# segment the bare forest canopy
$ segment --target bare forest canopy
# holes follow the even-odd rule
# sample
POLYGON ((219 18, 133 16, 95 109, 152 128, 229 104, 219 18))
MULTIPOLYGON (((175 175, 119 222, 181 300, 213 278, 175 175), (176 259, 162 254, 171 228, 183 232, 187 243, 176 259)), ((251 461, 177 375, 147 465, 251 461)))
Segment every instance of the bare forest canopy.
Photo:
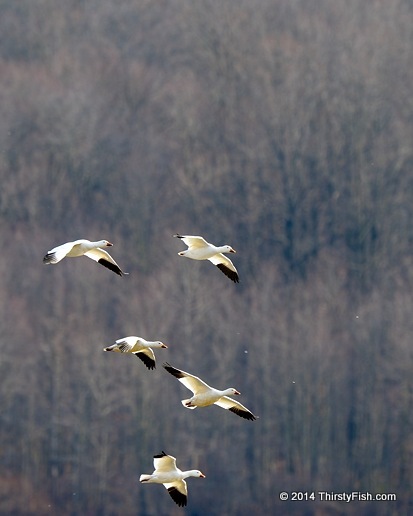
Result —
POLYGON ((409 0, 0 0, 0 224, 2 241, 0 315, 0 513, 12 515, 246 515, 253 514, 364 515, 407 514, 412 512, 413 458, 413 255, 413 3, 409 0), (199 376, 216 388, 236 387, 243 395, 237 398, 260 418, 252 423, 216 407, 187 411, 179 402, 190 393, 160 367, 163 361, 199 376), (181 469, 201 469, 206 480, 188 479, 189 502, 186 510, 176 507, 162 486, 140 485, 139 474, 152 472, 152 456, 162 450, 177 457, 181 469), (80 238, 112 241, 111 256, 131 275, 121 278, 86 258, 68 259, 54 266, 43 266, 42 256, 55 245, 80 238), (176 254, 185 247, 172 234, 202 234, 209 242, 233 245, 241 284, 235 285, 210 263, 193 262, 176 254), (168 349, 156 350, 157 369, 149 372, 136 357, 102 352, 104 347, 129 334, 166 342, 168 349), (396 493, 397 502, 279 501, 280 491, 396 493))

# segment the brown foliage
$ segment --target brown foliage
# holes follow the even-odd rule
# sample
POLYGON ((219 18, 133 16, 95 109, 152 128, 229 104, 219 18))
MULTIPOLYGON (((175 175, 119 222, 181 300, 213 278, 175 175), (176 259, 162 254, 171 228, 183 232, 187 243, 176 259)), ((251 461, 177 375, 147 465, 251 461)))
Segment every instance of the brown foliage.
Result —
POLYGON ((153 455, 163 449, 179 458, 181 466, 198 467, 208 475, 204 482, 189 482, 189 507, 194 514, 271 514, 275 510, 300 514, 329 514, 343 510, 341 505, 304 502, 289 505, 278 500, 279 491, 396 492, 397 503, 347 504, 348 514, 407 512, 412 481, 412 258, 412 128, 411 5, 407 0, 330 2, 268 0, 200 1, 0 2, 0 226, 3 243, 1 313, 0 511, 12 514, 43 514, 50 505, 58 514, 172 514, 178 510, 160 487, 138 485, 139 473, 150 471, 153 455), (219 387, 236 386, 242 393, 241 401, 261 418, 252 424, 214 407, 188 411, 179 402, 188 393, 161 369, 165 359, 219 387), (210 241, 232 244, 242 283, 235 286, 211 265, 178 258, 179 244, 171 235, 177 232, 202 235, 210 241), (110 239, 112 256, 132 275, 121 279, 84 257, 44 268, 40 259, 51 247, 75 238, 110 239), (166 342, 170 349, 157 352, 158 368, 151 373, 134 357, 104 353, 102 349, 120 337, 134 334, 166 342))

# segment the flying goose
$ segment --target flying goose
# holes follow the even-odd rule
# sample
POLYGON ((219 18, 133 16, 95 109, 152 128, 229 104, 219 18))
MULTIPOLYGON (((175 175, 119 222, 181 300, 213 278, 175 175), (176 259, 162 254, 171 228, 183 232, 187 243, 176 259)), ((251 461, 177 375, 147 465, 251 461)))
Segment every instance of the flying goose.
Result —
POLYGON ((148 341, 140 337, 131 336, 119 339, 118 339, 115 344, 104 348, 104 351, 108 351, 126 353, 131 353, 142 360, 148 369, 155 369, 155 356, 152 348, 167 348, 168 346, 159 341, 148 341))
POLYGON ((175 234, 173 236, 182 240, 188 247, 188 249, 178 253, 178 255, 197 260, 208 260, 218 267, 221 271, 235 283, 239 283, 239 278, 237 270, 230 259, 222 253, 237 253, 231 246, 227 245, 217 247, 209 243, 202 236, 192 236, 175 234))
POLYGON ((248 420, 256 420, 256 416, 240 403, 227 396, 241 394, 234 388, 230 388, 223 390, 219 390, 211 387, 199 378, 179 369, 174 368, 169 363, 164 363, 163 366, 168 372, 174 376, 195 395, 192 398, 181 401, 185 408, 194 409, 197 407, 203 407, 215 404, 236 414, 239 416, 248 420))
POLYGON ((94 242, 84 239, 80 239, 75 241, 62 244, 47 252, 43 259, 43 264, 56 264, 64 258, 67 257, 78 257, 84 255, 92 259, 121 276, 129 274, 126 272, 122 271, 113 258, 104 250, 100 247, 108 247, 114 245, 106 240, 94 242))
POLYGON ((152 475, 144 474, 140 475, 140 482, 159 483, 164 485, 171 497, 178 506, 186 506, 188 497, 187 490, 187 485, 184 479, 188 477, 196 477, 205 478, 205 475, 201 471, 197 470, 182 471, 176 467, 176 461, 175 457, 168 455, 163 451, 158 455, 154 455, 153 460, 155 469, 152 475))

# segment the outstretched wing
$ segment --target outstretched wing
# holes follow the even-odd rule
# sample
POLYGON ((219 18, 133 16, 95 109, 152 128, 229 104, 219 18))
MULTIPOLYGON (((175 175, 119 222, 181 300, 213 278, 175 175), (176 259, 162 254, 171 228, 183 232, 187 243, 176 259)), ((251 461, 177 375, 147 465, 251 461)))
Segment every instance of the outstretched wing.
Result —
POLYGON ((173 367, 168 363, 164 363, 163 366, 168 372, 174 376, 186 387, 194 393, 192 394, 197 394, 211 390, 211 387, 199 378, 184 371, 177 369, 173 367))
POLYGON ((72 249, 75 243, 76 242, 69 242, 58 246, 47 252, 43 259, 43 264, 53 264, 57 263, 63 259, 72 249))
POLYGON ((132 353, 138 358, 145 364, 147 368, 151 370, 156 368, 156 365, 155 356, 152 349, 151 348, 148 348, 132 353))
POLYGON ((227 396, 224 396, 214 403, 215 404, 234 413, 243 418, 249 420, 256 420, 257 418, 253 413, 240 403, 227 396))
POLYGON ((95 248, 97 249, 92 249, 86 252, 85 255, 90 258, 121 276, 129 274, 126 272, 122 271, 114 259, 107 252, 100 248, 95 248))
POLYGON ((235 283, 239 283, 239 276, 237 270, 231 260, 223 254, 219 253, 208 259, 215 265, 228 277, 235 283))
POLYGON ((162 450, 161 454, 155 455, 153 459, 154 468, 156 472, 170 472, 176 470, 176 458, 172 456, 168 455, 162 450))
POLYGON ((135 344, 135 343, 125 339, 121 339, 117 340, 115 345, 119 350, 120 352, 125 353, 131 352, 135 344))
POLYGON ((187 505, 187 485, 184 479, 170 483, 165 483, 164 485, 168 492, 171 497, 178 506, 182 507, 187 505))
POLYGON ((174 237, 179 238, 189 247, 197 248, 201 248, 205 247, 209 245, 208 243, 203 237, 199 236, 192 236, 175 234, 174 237))

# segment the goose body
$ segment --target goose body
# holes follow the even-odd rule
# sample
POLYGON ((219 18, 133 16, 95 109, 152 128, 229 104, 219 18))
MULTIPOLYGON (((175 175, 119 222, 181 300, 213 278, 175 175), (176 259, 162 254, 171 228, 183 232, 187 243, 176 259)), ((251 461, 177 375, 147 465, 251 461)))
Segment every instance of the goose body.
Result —
POLYGON ((178 255, 197 260, 208 260, 215 265, 229 278, 237 284, 239 281, 239 276, 237 270, 231 260, 222 253, 237 253, 230 245, 216 246, 207 242, 202 236, 192 236, 175 234, 173 236, 182 240, 188 247, 188 249, 178 253, 178 255))
POLYGON ((257 417, 243 405, 228 396, 241 394, 234 388, 230 388, 223 390, 219 390, 211 387, 199 378, 184 371, 175 368, 166 362, 163 366, 168 372, 174 376, 195 395, 191 399, 182 400, 182 404, 189 409, 194 409, 198 407, 205 407, 213 404, 230 411, 247 420, 255 420, 257 417))
POLYGON ((65 243, 54 248, 47 252, 43 259, 43 264, 56 264, 66 257, 75 257, 86 256, 97 262, 121 276, 129 273, 122 271, 116 262, 102 247, 108 247, 114 245, 106 240, 102 240, 94 242, 85 239, 81 239, 71 242, 65 243))
POLYGON ((156 365, 154 352, 152 348, 167 348, 168 346, 159 341, 148 341, 141 337, 133 336, 123 338, 119 339, 111 346, 104 348, 104 351, 118 352, 123 353, 131 353, 142 360, 148 369, 155 369, 156 365))
POLYGON ((164 485, 171 497, 178 506, 186 506, 188 497, 187 486, 184 478, 193 477, 205 478, 205 476, 200 470, 194 470, 182 471, 176 467, 176 459, 162 451, 162 453, 153 457, 154 471, 151 475, 147 474, 142 474, 140 477, 140 482, 156 483, 164 485))

